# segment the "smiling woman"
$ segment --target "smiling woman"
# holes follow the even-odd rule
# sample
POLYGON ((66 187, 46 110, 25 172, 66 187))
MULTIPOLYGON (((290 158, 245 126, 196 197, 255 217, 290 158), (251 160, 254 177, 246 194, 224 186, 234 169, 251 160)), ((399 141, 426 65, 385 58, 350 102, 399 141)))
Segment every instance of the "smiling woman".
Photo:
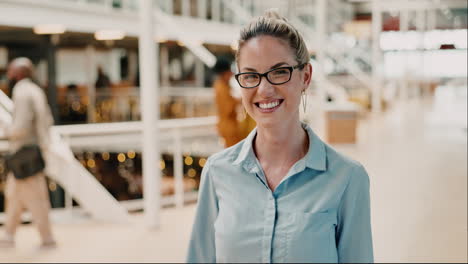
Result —
POLYGON ((312 68, 306 46, 300 34, 287 20, 274 11, 267 11, 264 16, 255 19, 241 31, 236 57, 238 69, 236 79, 241 87, 242 103, 248 113, 257 123, 257 127, 245 140, 209 158, 203 171, 198 207, 189 247, 188 262, 302 262, 373 262, 373 255, 370 219, 369 178, 364 168, 358 163, 338 153, 318 138, 309 126, 300 122, 299 111, 301 95, 308 87, 312 78, 312 68))

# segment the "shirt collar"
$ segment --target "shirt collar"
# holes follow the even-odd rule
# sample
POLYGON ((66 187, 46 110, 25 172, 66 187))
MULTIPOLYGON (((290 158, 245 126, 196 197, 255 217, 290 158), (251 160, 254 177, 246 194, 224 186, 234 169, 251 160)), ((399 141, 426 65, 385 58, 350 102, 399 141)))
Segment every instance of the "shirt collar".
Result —
MULTIPOLYGON (((313 131, 306 123, 302 123, 302 127, 306 130, 310 142, 308 151, 305 157, 299 161, 299 166, 303 169, 306 167, 319 171, 325 171, 327 168, 327 160, 325 144, 313 131)), ((241 149, 234 161, 233 165, 240 165, 244 167, 247 171, 252 172, 257 172, 258 170, 256 163, 256 158, 255 154, 253 150, 253 140, 257 133, 257 128, 254 128, 244 141, 241 149)))
POLYGON ((253 150, 253 140, 255 137, 257 133, 257 128, 254 128, 249 134, 243 142, 242 147, 233 164, 236 165, 240 165, 244 167, 247 171, 256 173, 258 170, 257 166, 255 166, 256 162, 256 158, 255 154, 253 150))
POLYGON ((327 170, 327 156, 325 144, 313 131, 306 123, 302 123, 303 128, 305 129, 309 137, 309 148, 307 153, 304 159, 306 162, 306 166, 312 169, 318 170, 319 171, 323 171, 327 170))

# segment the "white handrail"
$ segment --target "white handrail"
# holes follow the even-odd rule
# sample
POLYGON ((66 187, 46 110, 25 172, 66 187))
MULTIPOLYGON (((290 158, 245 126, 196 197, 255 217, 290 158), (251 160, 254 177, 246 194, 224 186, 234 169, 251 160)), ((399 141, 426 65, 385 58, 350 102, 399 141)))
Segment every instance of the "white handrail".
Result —
POLYGON ((1 92, 0 95, 0 104, 4 110, 5 110, 9 113, 11 113, 13 110, 13 104, 11 100, 5 93, 1 92))
POLYGON ((216 57, 206 48, 202 44, 201 42, 194 40, 188 39, 182 30, 177 23, 174 23, 174 17, 163 12, 158 6, 154 6, 154 12, 156 20, 160 22, 165 28, 169 28, 179 34, 178 36, 179 40, 183 42, 189 50, 190 50, 202 61, 209 67, 213 67, 216 61, 216 57))
MULTIPOLYGON (((139 120, 134 122, 101 123, 91 124, 63 125, 54 126, 54 130, 58 132, 60 135, 70 137, 88 135, 103 135, 140 132, 142 131, 142 124, 139 120)), ((164 130, 177 129, 186 129, 196 127, 214 126, 217 122, 217 116, 211 116, 207 117, 184 118, 178 119, 158 120, 158 128, 164 130)))

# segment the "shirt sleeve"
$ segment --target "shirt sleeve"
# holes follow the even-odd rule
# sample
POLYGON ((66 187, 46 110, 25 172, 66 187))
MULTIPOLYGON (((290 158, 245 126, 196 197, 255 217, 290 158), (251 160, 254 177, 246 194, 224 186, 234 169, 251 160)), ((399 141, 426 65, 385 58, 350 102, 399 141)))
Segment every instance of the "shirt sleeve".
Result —
POLYGON ((338 254, 338 259, 340 263, 373 263, 373 251, 371 227, 370 205, 369 178, 367 173, 363 167, 360 166, 353 170, 348 185, 344 192, 338 211, 338 222, 336 235, 336 239, 338 254))
POLYGON ((10 139, 16 140, 26 137, 28 129, 30 129, 34 116, 34 113, 32 107, 31 101, 27 95, 19 95, 13 101, 14 105, 12 125, 6 129, 6 136, 10 139))
POLYGON ((187 263, 198 263, 202 262, 207 263, 216 263, 214 223, 218 214, 218 202, 214 187, 213 180, 210 174, 210 160, 208 160, 203 170, 200 184, 198 202, 195 219, 189 244, 187 259, 187 263))

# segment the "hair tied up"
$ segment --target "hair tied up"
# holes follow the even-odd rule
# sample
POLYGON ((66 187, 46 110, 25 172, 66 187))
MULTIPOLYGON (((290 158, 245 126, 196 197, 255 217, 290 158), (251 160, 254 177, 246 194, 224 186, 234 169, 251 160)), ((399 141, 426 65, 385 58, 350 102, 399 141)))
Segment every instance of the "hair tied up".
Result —
POLYGON ((265 11, 263 17, 272 19, 276 19, 281 20, 287 22, 289 21, 285 18, 286 17, 281 16, 278 8, 270 8, 265 11))
POLYGON ((265 11, 263 15, 255 18, 242 28, 240 32, 240 36, 238 40, 238 46, 236 54, 236 62, 239 63, 238 59, 243 46, 246 42, 253 38, 261 36, 271 36, 285 41, 291 49, 298 64, 302 64, 306 63, 310 60, 310 56, 303 38, 296 28, 284 17, 279 14, 278 8, 273 8, 265 11))

